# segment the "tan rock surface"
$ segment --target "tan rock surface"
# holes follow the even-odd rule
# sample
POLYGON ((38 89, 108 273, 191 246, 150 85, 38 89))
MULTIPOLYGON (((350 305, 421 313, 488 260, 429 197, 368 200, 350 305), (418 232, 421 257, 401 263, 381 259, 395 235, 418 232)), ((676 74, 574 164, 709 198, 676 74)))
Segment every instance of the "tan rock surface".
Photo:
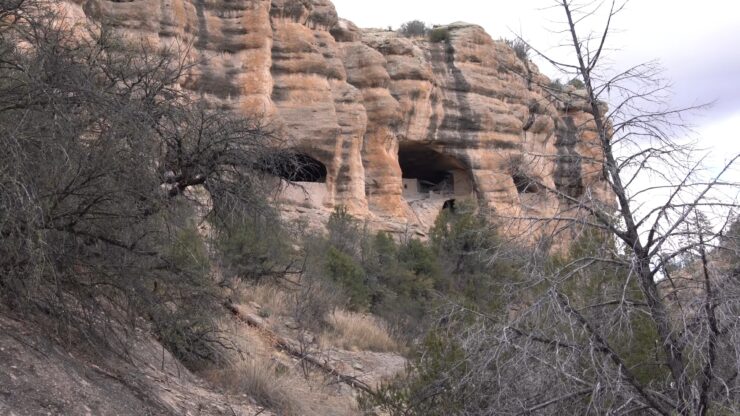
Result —
MULTIPOLYGON (((310 222, 321 222, 337 205, 345 205, 351 213, 372 223, 374 227, 396 231, 411 229, 423 235, 434 220, 427 203, 421 212, 414 212, 414 202, 405 197, 402 178, 416 178, 435 183, 450 174, 449 198, 474 198, 490 206, 501 216, 551 217, 572 205, 540 189, 517 190, 514 172, 579 198, 592 198, 609 203, 610 199, 598 167, 587 160, 599 157, 594 134, 586 129, 588 117, 578 99, 568 106, 553 104, 539 86, 549 82, 531 62, 525 65, 505 43, 493 40, 478 26, 457 22, 444 27, 448 39, 435 43, 422 38, 408 39, 392 31, 364 30, 339 17, 329 0, 65 0, 71 16, 113 25, 131 38, 143 38, 155 45, 193 45, 189 52, 201 62, 182 85, 219 107, 270 118, 281 129, 293 147, 326 165, 327 173, 320 203, 301 208, 293 196, 284 197, 287 217, 311 216, 310 222)), ((534 224, 520 220, 512 230, 520 230, 534 224)), ((429 190, 423 182, 420 189, 425 193, 429 190)))

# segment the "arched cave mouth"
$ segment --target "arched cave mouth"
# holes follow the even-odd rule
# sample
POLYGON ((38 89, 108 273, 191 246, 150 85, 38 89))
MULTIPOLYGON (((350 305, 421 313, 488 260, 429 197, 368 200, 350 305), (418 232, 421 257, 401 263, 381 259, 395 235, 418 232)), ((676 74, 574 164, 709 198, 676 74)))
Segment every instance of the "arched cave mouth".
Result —
POLYGON ((298 152, 285 152, 272 157, 268 160, 263 160, 261 170, 268 172, 270 174, 292 182, 302 182, 325 183, 327 176, 327 168, 323 163, 312 157, 306 154, 298 152))
POLYGON ((539 192, 539 188, 536 182, 524 174, 517 172, 512 174, 512 178, 518 193, 521 194, 533 194, 539 192))
POLYGON ((433 194, 444 195, 455 195, 464 196, 472 193, 472 181, 464 164, 455 157, 443 154, 426 145, 417 143, 401 143, 399 146, 398 159, 402 174, 404 195, 408 197, 419 196, 429 196, 433 194))

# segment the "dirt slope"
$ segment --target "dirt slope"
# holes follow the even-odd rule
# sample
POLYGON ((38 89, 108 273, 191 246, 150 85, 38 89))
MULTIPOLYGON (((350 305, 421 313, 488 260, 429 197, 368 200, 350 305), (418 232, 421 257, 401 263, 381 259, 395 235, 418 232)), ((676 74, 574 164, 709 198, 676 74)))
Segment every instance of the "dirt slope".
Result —
MULTIPOLYGON (((103 356, 90 351, 83 345, 62 346, 49 340, 46 334, 24 322, 0 315, 0 415, 223 415, 256 415, 261 409, 247 397, 219 393, 184 368, 155 341, 141 334, 131 347, 129 357, 103 356)), ((261 415, 271 415, 269 411, 261 415)))

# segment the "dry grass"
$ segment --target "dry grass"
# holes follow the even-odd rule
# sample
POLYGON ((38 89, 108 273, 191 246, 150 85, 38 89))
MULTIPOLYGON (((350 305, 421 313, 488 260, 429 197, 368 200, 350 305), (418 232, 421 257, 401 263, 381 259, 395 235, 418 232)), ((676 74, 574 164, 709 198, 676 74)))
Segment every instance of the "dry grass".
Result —
POLYGON ((302 328, 317 332, 327 325, 325 318, 343 299, 336 288, 330 284, 317 280, 306 279, 299 285, 288 287, 272 282, 268 282, 252 286, 241 286, 236 289, 236 297, 239 303, 255 302, 261 306, 260 313, 263 317, 270 316, 289 317, 299 324, 302 328))
POLYGON ((249 359, 241 361, 224 369, 210 371, 203 375, 213 383, 223 386, 233 393, 240 394, 246 394, 256 400, 259 404, 277 412, 282 415, 293 416, 298 416, 306 413, 300 400, 290 386, 287 380, 279 375, 276 367, 270 363, 259 359, 249 359))
POLYGON ((327 321, 333 328, 321 335, 320 342, 322 347, 335 346, 343 349, 382 352, 394 352, 399 351, 399 344, 390 336, 386 323, 374 316, 340 310, 336 310, 334 313, 330 314, 327 321))
POLYGON ((289 358, 275 351, 269 339, 263 338, 264 334, 260 330, 246 326, 234 319, 224 319, 219 323, 219 327, 234 346, 233 350, 227 351, 226 361, 223 366, 200 372, 200 375, 212 383, 220 386, 233 394, 246 394, 276 414, 283 416, 295 416, 360 415, 353 397, 340 393, 334 384, 329 384, 323 373, 311 371, 307 378, 289 358))
POLYGON ((268 283, 251 286, 243 285, 235 289, 238 295, 238 302, 243 303, 254 302, 258 304, 271 315, 287 315, 290 313, 292 306, 290 295, 283 289, 276 284, 268 283))
MULTIPOLYGON (((237 319, 229 317, 220 321, 219 328, 234 349, 226 351, 225 363, 216 368, 199 372, 204 378, 234 394, 246 394, 262 405, 280 415, 294 416, 361 415, 353 396, 334 384, 335 380, 318 371, 310 371, 306 374, 291 358, 275 350, 272 341, 267 332, 244 324, 237 319)), ((303 285, 300 290, 288 288, 272 282, 256 285, 237 284, 230 296, 235 303, 245 305, 252 301, 261 305, 261 310, 268 309, 272 317, 289 317, 296 320, 321 321, 321 325, 315 328, 319 344, 351 350, 390 351, 398 350, 397 344, 389 335, 385 324, 377 318, 340 310, 330 314, 325 306, 320 308, 314 304, 332 303, 331 290, 326 293, 320 285, 303 285)))
POLYGON ((297 416, 306 414, 302 401, 292 385, 292 381, 285 367, 279 368, 277 361, 271 359, 272 346, 256 336, 255 330, 248 328, 233 320, 225 319, 219 323, 219 328, 232 343, 235 349, 227 351, 226 363, 221 367, 201 372, 203 377, 235 394, 247 394, 260 404, 282 415, 291 416, 297 416))

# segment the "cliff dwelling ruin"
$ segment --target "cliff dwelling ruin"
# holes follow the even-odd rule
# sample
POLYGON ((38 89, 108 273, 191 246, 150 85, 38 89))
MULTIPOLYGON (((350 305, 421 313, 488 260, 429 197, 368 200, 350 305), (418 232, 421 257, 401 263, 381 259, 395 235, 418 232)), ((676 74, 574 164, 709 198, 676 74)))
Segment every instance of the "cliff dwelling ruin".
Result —
POLYGON ((441 211, 447 209, 454 211, 456 201, 475 197, 474 183, 467 166, 464 162, 453 155, 443 153, 428 144, 416 142, 406 143, 399 144, 398 160, 401 171, 402 197, 418 223, 427 229, 433 225, 441 211))
MULTIPOLYGON (((588 170, 588 161, 599 157, 587 143, 597 139, 587 127, 589 106, 575 94, 566 106, 559 106, 541 86, 551 81, 525 64, 506 43, 491 38, 480 26, 461 22, 443 26, 449 39, 439 43, 420 38, 408 38, 392 30, 362 29, 339 17, 330 2, 322 0, 257 2, 249 0, 232 1, 246 6, 224 14, 219 2, 153 1, 143 2, 105 2, 105 12, 115 16, 122 32, 165 44, 175 37, 193 43, 192 58, 199 63, 182 88, 208 98, 210 105, 246 115, 266 114, 270 124, 286 138, 299 158, 300 170, 289 163, 279 171, 264 169, 275 177, 281 213, 285 219, 305 221, 316 229, 322 228, 335 208, 341 206, 374 229, 400 234, 410 231, 424 237, 448 201, 472 199, 503 215, 547 216, 569 208, 571 202, 548 197, 545 186, 556 188, 578 199, 585 195, 606 201, 610 198, 601 175, 588 170), (520 171, 505 171, 505 160, 521 156, 520 171), (144 15, 148 20, 147 26, 134 30, 144 15), (531 71, 528 82, 521 74, 531 71), (541 155, 538 159, 524 157, 531 154, 541 155)), ((83 2, 64 0, 73 16, 86 17, 83 2)))
POLYGON ((398 161, 402 172, 403 196, 408 201, 427 199, 450 199, 456 197, 470 197, 473 193, 473 185, 472 180, 463 163, 453 156, 445 155, 424 144, 414 143, 403 143, 399 146, 398 161))

